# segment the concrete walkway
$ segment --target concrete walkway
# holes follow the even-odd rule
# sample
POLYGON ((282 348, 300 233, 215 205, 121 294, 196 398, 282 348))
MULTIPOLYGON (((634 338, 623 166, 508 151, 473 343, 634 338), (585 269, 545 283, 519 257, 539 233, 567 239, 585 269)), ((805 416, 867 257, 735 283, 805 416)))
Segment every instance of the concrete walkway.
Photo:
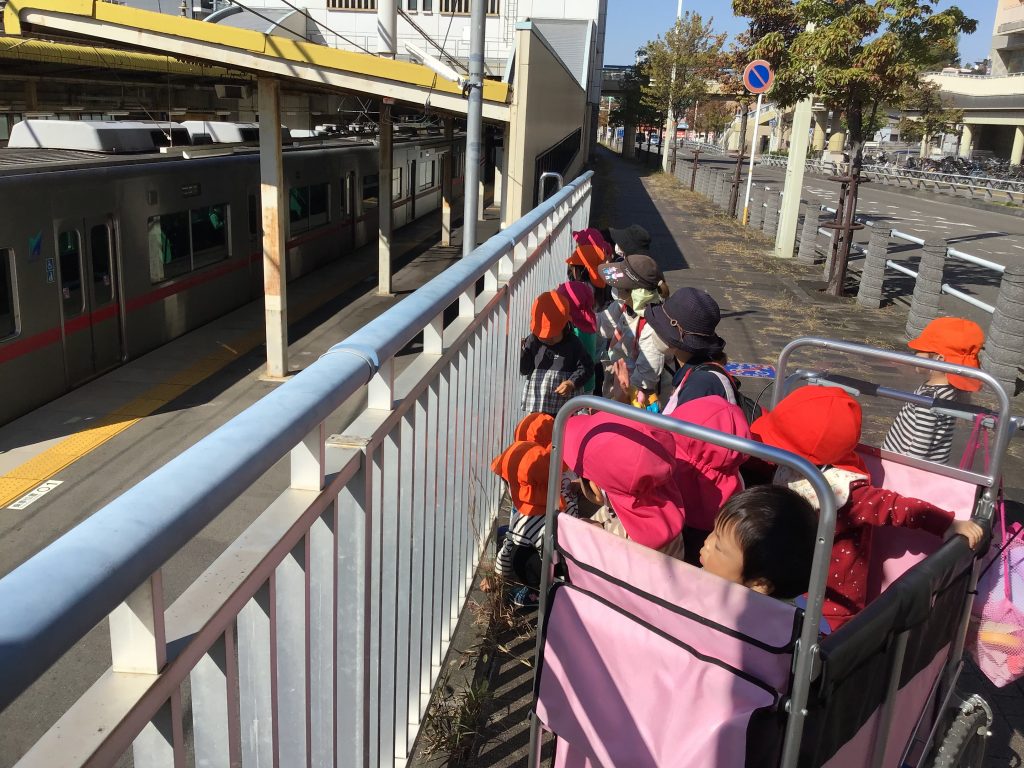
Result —
MULTIPOLYGON (((852 299, 830 300, 817 293, 820 269, 777 260, 770 255, 772 245, 762 236, 743 229, 696 195, 681 189, 674 180, 599 148, 596 163, 594 225, 600 227, 641 223, 652 235, 652 255, 658 260, 672 289, 690 285, 703 287, 719 300, 724 317, 718 331, 726 340, 731 362, 774 363, 785 343, 800 336, 813 335, 851 340, 894 349, 904 349, 905 307, 898 305, 871 312, 856 306, 852 299)), ((497 644, 490 673, 491 687, 486 717, 470 756, 457 763, 478 766, 525 766, 532 687, 533 636, 520 621, 503 617, 491 631, 497 644)), ((962 687, 982 693, 997 711, 987 766, 1021 765, 1024 752, 1024 691, 1019 684, 998 691, 969 666, 962 687)), ((799 365, 829 368, 879 383, 914 388, 916 375, 881 364, 853 364, 848 360, 827 354, 796 360, 799 365)), ((877 445, 895 412, 894 405, 865 406, 865 440, 877 445)), ((1024 461, 1019 445, 1013 448, 1005 473, 1010 499, 1024 500, 1024 461)), ((762 380, 748 379, 744 391, 755 397, 763 387, 762 380)))

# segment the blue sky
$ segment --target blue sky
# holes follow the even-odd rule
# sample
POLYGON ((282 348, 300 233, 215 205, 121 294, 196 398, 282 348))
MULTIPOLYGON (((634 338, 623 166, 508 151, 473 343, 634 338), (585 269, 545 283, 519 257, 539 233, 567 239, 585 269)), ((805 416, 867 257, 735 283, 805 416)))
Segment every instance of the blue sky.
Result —
MULTIPOLYGON (((632 64, 637 49, 670 27, 674 21, 678 0, 608 0, 605 64, 632 64)), ((978 31, 970 36, 964 36, 961 41, 961 56, 966 63, 988 57, 994 23, 997 0, 939 0, 935 3, 940 9, 956 4, 978 20, 978 31)), ((716 30, 734 34, 745 26, 743 20, 733 16, 730 0, 683 0, 684 11, 695 11, 706 17, 713 17, 716 30)))

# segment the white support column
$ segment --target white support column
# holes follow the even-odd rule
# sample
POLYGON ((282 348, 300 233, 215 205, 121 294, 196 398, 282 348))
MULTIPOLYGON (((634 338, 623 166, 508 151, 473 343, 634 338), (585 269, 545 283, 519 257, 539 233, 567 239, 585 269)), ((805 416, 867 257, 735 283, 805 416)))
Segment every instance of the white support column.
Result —
POLYGON ((793 126, 786 170, 786 175, 775 247, 775 256, 781 258, 793 258, 794 252, 805 168, 804 159, 807 155, 810 129, 813 118, 813 98, 808 98, 796 105, 793 118, 793 126))
POLYGON ((1016 126, 1013 146, 1010 161, 1010 165, 1020 165, 1024 156, 1024 126, 1016 126))
POLYGON ((394 59, 396 55, 397 47, 397 0, 377 0, 377 22, 378 44, 377 52, 379 56, 394 59))
POLYGON ((454 119, 448 116, 444 121, 444 134, 447 150, 442 159, 441 179, 442 189, 442 202, 441 211, 442 219, 441 246, 451 246, 452 225, 453 180, 454 158, 453 154, 454 148, 453 140, 454 130, 454 119))
POLYGON ((378 295, 390 295, 392 291, 392 271, 391 248, 393 213, 393 192, 392 185, 393 163, 393 135, 390 99, 383 99, 380 106, 379 133, 379 192, 378 221, 379 238, 378 295))
POLYGON ((959 156, 965 158, 970 158, 973 150, 973 131, 971 125, 964 123, 959 148, 959 156))
POLYGON ((287 256, 284 213, 287 209, 285 203, 285 181, 283 171, 280 108, 280 84, 278 80, 260 77, 258 85, 261 193, 263 236, 263 259, 267 364, 267 376, 273 378, 285 377, 288 371, 287 318, 287 256))

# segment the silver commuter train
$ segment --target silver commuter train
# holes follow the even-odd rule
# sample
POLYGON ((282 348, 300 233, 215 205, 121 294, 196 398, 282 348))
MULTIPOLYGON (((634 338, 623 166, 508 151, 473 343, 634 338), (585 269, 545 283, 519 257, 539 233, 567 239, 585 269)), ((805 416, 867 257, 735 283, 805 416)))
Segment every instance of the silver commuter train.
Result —
MULTIPOLYGON (((256 149, 233 147, 216 156, 186 156, 180 152, 109 156, 75 150, 0 149, 0 423, 8 422, 96 376, 263 295, 258 154, 256 149)), ((289 279, 305 274, 377 238, 378 149, 369 142, 338 139, 284 148, 284 164, 288 187, 287 266, 289 279)), ((441 137, 395 140, 392 208, 396 228, 440 208, 441 160, 449 145, 441 137)), ((454 193, 460 196, 464 161, 463 141, 456 139, 453 156, 454 193)))

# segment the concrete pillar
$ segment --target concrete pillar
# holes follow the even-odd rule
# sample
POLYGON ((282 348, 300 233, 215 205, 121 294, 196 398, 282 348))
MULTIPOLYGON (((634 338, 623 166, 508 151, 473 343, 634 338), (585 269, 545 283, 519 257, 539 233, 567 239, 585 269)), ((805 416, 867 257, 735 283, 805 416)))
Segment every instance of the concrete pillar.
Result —
POLYGON ((766 197, 767 206, 765 212, 763 227, 765 234, 774 240, 778 230, 779 216, 779 209, 781 202, 781 198, 776 192, 772 191, 766 197))
POLYGON ((973 150, 973 130, 970 124, 965 123, 963 126, 959 148, 959 156, 963 158, 970 158, 973 150))
POLYGON ((1002 279, 993 317, 988 332, 985 345, 981 353, 981 368, 991 374, 1001 383, 1011 397, 1015 394, 1019 367, 1024 366, 1024 265, 1008 265, 1002 279))
POLYGON ((442 194, 441 217, 442 215, 441 246, 451 246, 452 224, 453 178, 454 159, 453 155, 454 147, 453 141, 454 119, 447 116, 444 120, 444 134, 447 150, 442 159, 441 178, 442 194))
POLYGON ((818 254, 817 250, 819 221, 820 214, 818 206, 810 204, 806 201, 802 201, 803 219, 797 261, 803 264, 814 265, 818 263, 818 254))
POLYGON ((288 371, 287 316, 287 257, 285 224, 287 208, 285 200, 285 184, 282 156, 282 139, 280 109, 280 82, 271 78, 259 78, 258 85, 261 197, 263 238, 263 260, 267 365, 267 376, 274 378, 285 377, 288 371))
POLYGON ((820 110, 813 113, 814 125, 814 133, 812 145, 813 152, 820 152, 824 150, 826 145, 826 124, 829 112, 820 110))
POLYGON ((809 130, 812 119, 812 98, 807 98, 796 105, 793 117, 793 127, 786 169, 785 181, 777 231, 774 255, 779 258, 792 258, 795 250, 799 213, 804 201, 800 199, 805 171, 805 161, 809 140, 809 130))
POLYGON ((882 306, 884 294, 884 286, 886 263, 888 259, 888 245, 891 234, 891 230, 883 228, 873 228, 870 233, 870 237, 856 300, 858 305, 872 309, 878 309, 882 306))
POLYGON ((1019 166, 1024 158, 1024 126, 1016 126, 1010 161, 1010 165, 1019 166))
POLYGON ((828 139, 828 149, 830 153, 842 155, 843 154, 846 141, 846 133, 842 131, 834 131, 828 139))
POLYGON ((751 193, 748 221, 748 225, 756 231, 761 231, 764 218, 763 194, 760 188, 754 187, 751 193))
POLYGON ((919 154, 919 158, 923 159, 928 157, 930 146, 930 139, 927 135, 923 135, 921 141, 920 149, 919 154))
POLYGON ((392 273, 391 244, 393 225, 393 187, 392 183, 393 163, 393 131, 390 99, 382 99, 380 107, 379 134, 379 167, 378 244, 378 295, 390 295, 392 291, 392 273))
POLYGON ((378 44, 377 52, 379 56, 394 59, 396 55, 397 33, 397 0, 377 0, 377 22, 378 44))
POLYGON ((24 81, 24 88, 26 108, 29 111, 33 111, 38 110, 39 105, 38 101, 37 80, 34 78, 29 78, 24 81))
POLYGON ((927 324, 939 316, 947 246, 944 241, 927 241, 923 247, 906 327, 907 338, 916 338, 927 324))
POLYGON ((714 201, 715 205, 724 210, 728 207, 729 197, 731 190, 727 173, 719 172, 717 175, 714 193, 714 201))

